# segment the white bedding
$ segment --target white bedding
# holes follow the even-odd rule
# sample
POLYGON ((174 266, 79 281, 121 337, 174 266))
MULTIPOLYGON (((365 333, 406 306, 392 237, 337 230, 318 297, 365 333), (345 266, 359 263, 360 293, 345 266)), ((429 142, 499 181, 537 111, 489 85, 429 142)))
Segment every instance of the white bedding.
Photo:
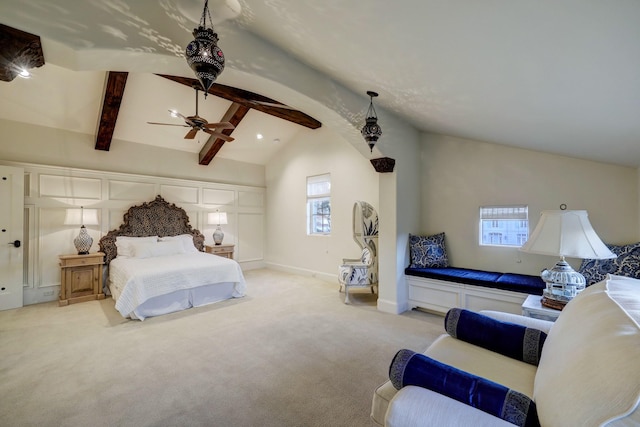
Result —
POLYGON ((246 284, 239 264, 233 260, 206 253, 198 252, 192 253, 171 255, 148 258, 117 258, 112 260, 109 266, 109 283, 113 298, 116 302, 115 307, 123 316, 136 318, 134 310, 150 299, 180 290, 190 289, 218 283, 234 283, 233 297, 241 297, 245 295, 246 284))

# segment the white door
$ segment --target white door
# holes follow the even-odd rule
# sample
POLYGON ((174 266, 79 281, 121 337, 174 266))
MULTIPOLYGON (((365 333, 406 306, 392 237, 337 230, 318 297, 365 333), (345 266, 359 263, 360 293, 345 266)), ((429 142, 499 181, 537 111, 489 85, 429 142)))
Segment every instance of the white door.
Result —
POLYGON ((24 170, 20 168, 0 166, 0 310, 23 307, 23 232, 24 200, 24 170))

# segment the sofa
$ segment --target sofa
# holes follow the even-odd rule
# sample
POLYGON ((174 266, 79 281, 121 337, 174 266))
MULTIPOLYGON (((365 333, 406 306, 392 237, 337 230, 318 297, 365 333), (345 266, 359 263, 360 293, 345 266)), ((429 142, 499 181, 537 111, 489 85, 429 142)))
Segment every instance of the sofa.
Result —
POLYGON ((375 390, 372 405, 371 418, 379 425, 392 427, 431 426, 489 426, 540 425, 545 427, 598 426, 640 426, 640 280, 610 274, 606 279, 587 288, 566 305, 555 323, 508 313, 489 311, 477 313, 459 309, 445 318, 445 333, 439 337, 421 354, 406 349, 400 350, 393 359, 390 368, 390 379, 375 390), (516 404, 524 407, 534 421, 504 416, 506 401, 502 408, 495 406, 496 396, 477 396, 485 389, 516 397, 516 404), (524 344, 519 341, 523 336, 535 339, 536 345, 524 344), (450 389, 465 384, 465 395, 450 389), (463 324, 465 333, 460 333, 463 318, 468 320, 463 324))

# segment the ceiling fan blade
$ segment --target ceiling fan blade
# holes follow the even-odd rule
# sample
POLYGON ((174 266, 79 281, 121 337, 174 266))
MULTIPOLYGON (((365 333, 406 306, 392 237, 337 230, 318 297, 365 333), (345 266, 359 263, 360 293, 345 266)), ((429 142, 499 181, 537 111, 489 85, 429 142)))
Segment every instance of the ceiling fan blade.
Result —
POLYGON ((186 127, 191 127, 185 124, 171 124, 167 123, 151 122, 147 122, 148 124, 159 125, 175 126, 186 127))
POLYGON ((204 127, 209 128, 229 129, 235 129, 234 125, 228 122, 220 122, 218 123, 208 123, 204 125, 204 127))
POLYGON ((184 139, 194 139, 196 134, 197 134, 198 130, 197 128, 193 128, 185 135, 184 139))
POLYGON ((222 133, 217 132, 207 129, 203 129, 203 131, 213 136, 223 140, 227 142, 230 142, 234 140, 234 138, 228 135, 226 135, 222 133))

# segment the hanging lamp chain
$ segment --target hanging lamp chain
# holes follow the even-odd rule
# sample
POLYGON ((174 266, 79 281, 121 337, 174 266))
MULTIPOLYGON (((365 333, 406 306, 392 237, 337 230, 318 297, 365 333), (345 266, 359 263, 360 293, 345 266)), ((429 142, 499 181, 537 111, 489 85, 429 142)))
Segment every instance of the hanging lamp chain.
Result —
POLYGON ((202 14, 200 22, 200 26, 204 27, 202 28, 207 28, 206 22, 208 17, 210 24, 211 28, 213 28, 213 23, 208 6, 208 0, 205 0, 204 8, 202 14))

